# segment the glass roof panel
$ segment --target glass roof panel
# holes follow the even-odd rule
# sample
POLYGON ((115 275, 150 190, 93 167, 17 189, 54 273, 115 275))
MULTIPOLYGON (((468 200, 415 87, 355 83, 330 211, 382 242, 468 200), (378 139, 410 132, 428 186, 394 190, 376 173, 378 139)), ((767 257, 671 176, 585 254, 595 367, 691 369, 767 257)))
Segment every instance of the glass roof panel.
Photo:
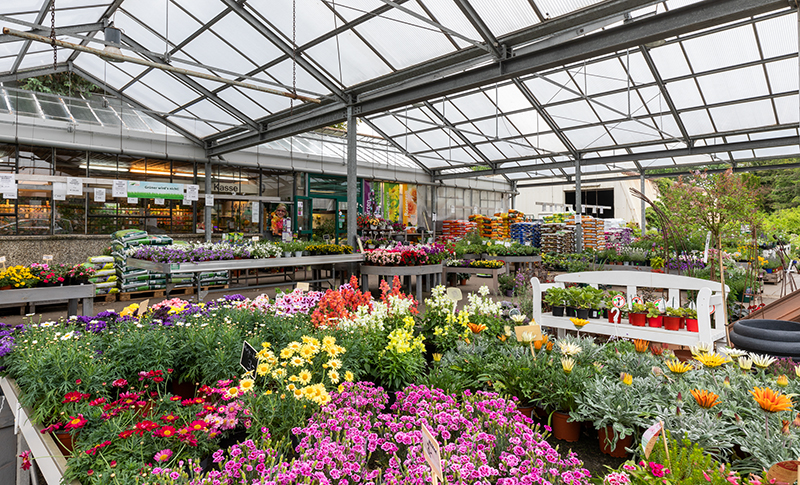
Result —
MULTIPOLYGON (((141 78, 139 82, 145 84, 173 102, 182 105, 189 101, 198 97, 198 93, 173 77, 172 75, 158 69, 154 69, 141 78)), ((126 89, 126 93, 135 85, 126 89)))
MULTIPOLYGON (((119 9, 115 14, 115 26, 120 29, 130 38, 136 40, 136 42, 149 51, 158 52, 164 52, 165 48, 165 42, 142 24, 147 25, 147 21, 159 22, 163 24, 161 17, 152 17, 146 14, 145 20, 139 19, 132 14, 128 14, 126 9, 119 9)), ((123 50, 123 54, 130 55, 131 50, 123 50)), ((131 5, 139 5, 139 2, 135 2, 131 5)), ((129 2, 125 2, 127 8, 129 2)), ((96 47, 100 47, 99 43, 96 47)), ((80 55, 86 55, 85 53, 80 55)))
MULTIPOLYGON (((210 28, 212 31, 217 34, 219 38, 225 39, 234 31, 236 35, 235 44, 238 50, 242 52, 246 57, 259 65, 265 64, 282 55, 282 51, 268 40, 252 27, 236 13, 229 13, 210 28)), ((211 65, 218 66, 216 62, 211 65)))
POLYGON ((268 114, 266 110, 249 96, 253 90, 241 90, 236 87, 230 87, 218 93, 218 97, 236 107, 245 114, 252 119, 257 119, 268 114))
MULTIPOLYGON (((460 10, 454 1, 437 1, 425 0, 420 2, 430 11, 436 22, 447 28, 459 33, 473 40, 480 40, 480 35, 460 10)), ((472 45, 456 37, 452 37, 461 45, 470 46, 472 45)), ((472 4, 476 9, 480 7, 480 2, 472 4)))
MULTIPOLYGON (((56 26, 62 26, 74 25, 98 20, 106 10, 106 6, 95 6, 83 8, 59 8, 59 6, 64 7, 60 2, 56 2, 56 26)), ((96 5, 95 1, 90 4, 96 5)), ((51 17, 48 14, 47 19, 51 17)), ((49 26, 49 22, 45 23, 49 26)))
POLYGON ((516 129, 501 116, 501 117, 482 120, 473 123, 479 131, 488 137, 495 138, 504 138, 517 137, 521 135, 516 129))
POLYGON ((526 138, 534 147, 551 152, 563 152, 567 150, 561 141, 555 133, 548 133, 535 136, 530 136, 526 138))
POLYGON ((353 85, 391 72, 390 68, 350 30, 319 44, 306 51, 309 57, 326 70, 331 77, 346 85, 353 85))
POLYGON ((741 27, 725 30, 683 41, 684 46, 694 72, 701 72, 747 62, 759 60, 760 56, 753 28, 749 24, 741 27))
MULTIPOLYGON (((527 0, 495 0, 491 2, 474 1, 470 3, 476 11, 478 15, 486 24, 495 37, 501 36, 506 34, 523 28, 538 23, 539 21, 533 9, 527 0)), ((436 3, 430 1, 426 3, 436 3)))
POLYGON ((697 77, 707 104, 714 104, 723 102, 740 100, 770 94, 762 66, 751 67, 704 76, 697 77))
POLYGON ((468 95, 455 98, 451 98, 452 103, 469 119, 475 119, 490 116, 495 116, 498 110, 494 104, 483 92, 479 91, 468 95))
POLYGON ((160 93, 155 91, 143 83, 135 83, 125 90, 125 95, 129 96, 151 109, 162 113, 169 112, 178 106, 171 100, 167 98, 160 93))
POLYGON ((485 88, 485 92, 492 102, 496 104, 502 112, 516 111, 521 109, 532 108, 531 104, 515 84, 507 84, 498 87, 495 89, 485 88))
POLYGON ((774 62, 766 64, 766 67, 769 79, 770 87, 773 93, 794 92, 798 91, 798 63, 797 59, 788 59, 782 61, 774 62))
POLYGON ((535 0, 535 2, 539 7, 541 12, 547 18, 553 18, 600 2, 602 0, 535 0))
POLYGON ((690 136, 712 133, 715 131, 710 118, 706 110, 702 109, 701 110, 687 111, 680 113, 679 115, 690 136))
MULTIPOLYGON (((204 23, 208 22, 219 14, 225 6, 217 0, 170 0, 189 12, 194 16, 204 23)), ((171 17, 173 13, 173 9, 171 5, 169 12, 171 17)), ((131 2, 125 2, 125 7, 131 2)), ((165 13, 164 9, 159 13, 165 13)), ((148 3, 146 2, 135 2, 138 3, 148 3)))
POLYGON ((642 115, 647 113, 639 95, 633 89, 630 93, 625 92, 593 98, 591 98, 591 104, 602 120, 614 120, 622 117, 642 115))
POLYGON ((703 100, 700 92, 694 79, 688 79, 670 82, 666 84, 667 90, 675 106, 679 110, 692 107, 702 106, 705 104, 703 100))
POLYGON ((718 130, 723 131, 731 131, 771 125, 776 122, 771 103, 769 100, 764 100, 719 107, 710 109, 711 115, 718 130))
MULTIPOLYGON (((298 89, 302 89, 313 92, 322 94, 326 94, 330 91, 325 87, 309 73, 299 66, 296 66, 296 85, 298 89)), ((287 87, 292 87, 292 72, 293 62, 290 58, 270 68, 265 72, 278 82, 287 87)), ((274 89, 283 90, 287 89, 274 86, 266 86, 274 89)), ((264 77, 263 73, 260 77, 264 77)))
POLYGON ((767 58, 788 54, 792 54, 797 52, 796 45, 786 41, 786 39, 797 39, 798 36, 796 14, 791 14, 761 21, 756 23, 756 27, 763 55, 767 58))
MULTIPOLYGON (((226 123, 230 125, 237 125, 242 122, 206 99, 192 105, 190 109, 193 114, 203 120, 226 123)), ((184 110, 176 113, 179 114, 185 114, 184 110)))
POLYGON ((187 45, 183 47, 182 51, 189 55, 198 62, 210 67, 216 67, 243 74, 248 72, 257 67, 255 63, 247 59, 234 49, 227 42, 223 41, 212 32, 207 30, 194 39, 187 45))
POLYGON ((589 63, 585 66, 577 66, 570 70, 573 77, 574 81, 582 92, 591 96, 609 91, 626 88, 628 86, 627 75, 622 65, 618 59, 614 58, 599 62, 589 63))
POLYGON ((770 157, 781 158, 785 157, 796 156, 798 152, 798 145, 794 145, 790 146, 784 147, 779 147, 759 149, 754 150, 755 156, 758 158, 766 158, 770 157))
POLYGON ((201 137, 207 136, 216 131, 213 127, 203 122, 183 119, 184 118, 171 117, 170 120, 196 136, 201 137))
POLYGON ((777 98, 774 100, 778 117, 778 122, 781 124, 787 124, 796 123, 800 120, 798 117, 798 95, 790 95, 792 96, 777 98))
POLYGON ((661 134, 653 128, 641 123, 634 121, 623 121, 625 122, 615 123, 607 127, 618 144, 629 144, 657 140, 662 140, 661 134))
POLYGON ((524 81, 527 86, 534 94, 540 104, 545 105, 549 103, 574 99, 580 97, 574 93, 563 88, 566 86, 575 91, 576 87, 566 72, 560 71, 528 79, 524 81))
POLYGON ((452 139, 443 130, 438 129, 419 133, 418 136, 434 149, 446 149, 449 142, 450 146, 458 144, 459 142, 452 139))
POLYGON ((650 49, 649 52, 659 73, 663 80, 666 80, 691 74, 692 72, 687 62, 680 43, 672 43, 650 49))
POLYGON ((550 131, 549 127, 536 110, 530 110, 525 112, 512 114, 507 116, 510 122, 514 124, 523 134, 533 134, 543 132, 550 131))
POLYGON ((600 126, 591 127, 569 130, 564 132, 567 137, 578 150, 584 150, 588 148, 603 147, 614 145, 613 141, 604 127, 600 126))
POLYGON ((30 0, 4 0, 0 6, 0 14, 9 14, 13 13, 37 11, 41 8, 42 4, 41 0, 35 4, 30 0))
POLYGON ((566 128, 578 126, 586 124, 596 123, 600 121, 587 102, 583 100, 561 105, 550 106, 545 109, 550 115, 558 126, 562 128, 566 128))

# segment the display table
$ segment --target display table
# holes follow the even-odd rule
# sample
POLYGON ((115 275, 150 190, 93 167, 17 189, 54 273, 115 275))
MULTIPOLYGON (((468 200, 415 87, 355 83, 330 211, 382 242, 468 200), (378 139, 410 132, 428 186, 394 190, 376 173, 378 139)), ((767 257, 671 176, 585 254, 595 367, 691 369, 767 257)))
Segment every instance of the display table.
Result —
POLYGON ((533 316, 535 321, 544 327, 556 328, 559 338, 564 336, 567 330, 578 330, 568 317, 556 317, 549 313, 543 313, 541 305, 543 292, 552 287, 564 287, 566 283, 581 283, 593 286, 604 285, 621 286, 626 288, 627 304, 630 309, 632 296, 637 295, 638 288, 668 288, 667 305, 673 307, 681 306, 682 291, 696 293, 696 305, 698 316, 698 332, 690 332, 686 329, 675 331, 659 328, 632 326, 627 319, 618 324, 610 323, 606 320, 589 319, 590 323, 580 328, 580 332, 643 340, 691 347, 701 343, 713 344, 726 340, 726 323, 722 311, 716 311, 722 304, 721 283, 692 277, 635 271, 590 271, 584 272, 562 274, 555 277, 555 283, 543 284, 536 278, 531 278, 533 305, 533 316))
MULTIPOLYGON (((428 280, 428 287, 431 288, 435 285, 441 284, 441 278, 443 266, 441 263, 436 265, 406 266, 383 266, 361 265, 362 285, 362 291, 368 291, 369 288, 368 275, 376 275, 391 278, 395 276, 401 277, 410 276, 416 276, 416 300, 421 303, 423 284, 424 280, 428 280)), ((409 284, 409 294, 410 292, 410 282, 409 284)))
MULTIPOLYGON (((337 265, 344 263, 361 263, 364 259, 363 254, 354 254, 272 258, 212 261, 193 263, 158 263, 150 261, 128 258, 126 264, 132 268, 140 268, 169 275, 186 274, 192 274, 197 287, 197 300, 202 301, 209 291, 202 291, 199 277, 200 273, 209 272, 288 267, 293 266, 315 266, 330 265, 336 271, 337 265)), ((174 285, 167 284, 167 296, 174 285)))
POLYGON ((442 277, 446 282, 448 274, 460 273, 473 274, 487 274, 491 275, 495 295, 499 295, 499 287, 498 276, 506 273, 507 269, 506 265, 499 268, 480 268, 466 267, 444 266, 442 273, 442 277))
MULTIPOLYGON (((31 288, 4 290, 0 291, 0 306, 8 306, 29 303, 45 302, 50 303, 67 300, 68 304, 68 316, 78 315, 78 299, 83 301, 81 312, 82 315, 94 315, 93 308, 93 304, 96 290, 94 284, 84 284, 82 285, 77 285, 31 288)), ((26 313, 23 308, 22 314, 26 313)))
MULTIPOLYGON (((15 417, 15 433, 20 432, 30 448, 32 458, 44 477, 47 485, 60 485, 67 466, 66 460, 60 451, 51 435, 41 433, 42 427, 31 422, 29 418, 32 411, 19 405, 20 390, 13 379, 5 377, 0 380, 0 386, 6 399, 6 404, 12 411, 15 417)), ((81 485, 76 480, 69 485, 81 485)))
POLYGON ((524 256, 494 256, 484 255, 483 260, 496 260, 503 261, 514 266, 514 271, 523 266, 531 268, 533 264, 541 263, 542 259, 541 256, 528 255, 524 256))

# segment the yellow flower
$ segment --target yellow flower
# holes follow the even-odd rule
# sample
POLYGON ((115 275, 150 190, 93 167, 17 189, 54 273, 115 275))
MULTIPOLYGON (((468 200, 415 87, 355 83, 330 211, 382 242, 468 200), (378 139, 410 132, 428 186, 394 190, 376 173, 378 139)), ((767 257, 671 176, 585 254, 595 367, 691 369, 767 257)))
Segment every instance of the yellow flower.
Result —
POLYGON ((751 353, 750 356, 752 358, 753 364, 762 369, 766 369, 768 367, 777 360, 776 358, 768 355, 762 355, 751 353))
POLYGON ((779 391, 775 391, 769 388, 763 388, 755 387, 753 390, 749 391, 762 409, 768 412, 778 412, 790 409, 793 405, 791 400, 787 395, 782 395, 779 391))
POLYGON ((715 353, 710 353, 695 355, 693 358, 707 367, 717 367, 722 365, 728 362, 731 362, 729 358, 718 353, 714 352, 715 353))
POLYGON ((299 367, 304 365, 305 361, 301 357, 295 356, 291 358, 290 364, 295 367, 299 367))
POLYGON ((625 384, 629 386, 633 384, 632 383, 633 379, 631 374, 623 372, 620 376, 621 381, 625 384))
POLYGON ((345 380, 348 382, 353 382, 354 378, 354 376, 351 371, 346 371, 345 374, 345 380))
POLYGON ((287 379, 291 382, 295 382, 299 381, 300 377, 296 375, 292 375, 287 379))
POLYGON ((303 391, 299 389, 295 389, 293 392, 294 397, 297 399, 301 399, 303 396, 303 391))
MULTIPOLYGON (((433 353, 432 356, 434 361, 436 362, 440 362, 442 357, 442 354, 440 353, 433 353)), ((799 365, 798 367, 800 367, 799 365)))
POLYGON ((302 346, 299 342, 295 341, 289 343, 286 348, 291 350, 294 352, 296 352, 300 350, 302 346))
POLYGON ((300 350, 299 355, 303 358, 310 361, 316 352, 316 351, 314 347, 310 345, 303 345, 300 350))
POLYGON ((270 370, 270 366, 266 363, 262 363, 257 365, 257 373, 259 376, 263 376, 267 374, 270 370))
POLYGON ((309 383, 312 377, 312 373, 305 369, 300 372, 298 376, 299 380, 302 385, 305 385, 309 383))
POLYGON ((741 357, 739 358, 738 359, 738 364, 740 368, 740 369, 750 371, 752 368, 753 361, 750 359, 746 357, 741 357))
POLYGON ((336 370, 331 370, 327 373, 329 378, 333 384, 337 384, 339 382, 340 378, 339 374, 336 370))
POLYGON ((238 387, 232 387, 227 390, 227 396, 230 397, 235 397, 239 395, 239 391, 238 387))
POLYGON ((563 371, 568 374, 571 373, 574 367, 575 363, 574 359, 570 357, 563 357, 562 359, 561 357, 561 362, 563 371))
POLYGON ((262 342, 262 344, 261 344, 263 349, 269 349, 271 347, 271 343, 267 342, 262 342))
POLYGON ((778 386, 783 387, 784 387, 788 386, 789 382, 788 377, 784 374, 783 374, 778 377, 776 382, 778 386))
POLYGON ((289 391, 294 391, 298 387, 294 385, 296 384, 291 383, 285 388, 289 391))
POLYGON ((589 320, 583 319, 573 317, 569 319, 575 326, 579 328, 579 329, 588 324, 589 324, 589 320))
POLYGON ((796 365, 794 369, 797 376, 798 377, 800 378, 800 365, 796 365))
POLYGON ((239 383, 239 387, 241 388, 242 393, 245 393, 250 391, 253 390, 254 384, 254 380, 250 378, 246 379, 242 379, 239 383))
POLYGON ((328 367, 329 365, 333 370, 338 370, 341 368, 342 364, 340 360, 337 359, 333 359, 327 362, 328 367))
POLYGON ((335 337, 329 336, 325 336, 322 341, 322 342, 323 347, 330 347, 335 345, 336 341, 335 337))
POLYGON ((282 368, 280 368, 273 371, 272 376, 277 379, 281 379, 285 377, 286 375, 286 370, 282 368))
POLYGON ((582 348, 578 344, 571 342, 563 341, 559 341, 558 343, 560 350, 561 354, 564 355, 571 356, 576 355, 582 351, 582 348))
POLYGON ((126 316, 133 315, 139 308, 139 304, 135 303, 129 305, 123 309, 120 313, 120 316, 126 316))
POLYGON ((681 374, 690 370, 694 367, 687 362, 682 362, 676 359, 670 360, 665 361, 667 366, 670 371, 676 374, 681 374))
POLYGON ((271 395, 273 391, 272 390, 268 390, 264 392, 264 395, 271 395))
POLYGON ((704 342, 700 342, 695 346, 690 347, 692 355, 698 355, 710 353, 713 349, 713 346, 709 343, 704 342))
POLYGON ((281 351, 280 356, 281 359, 287 359, 291 358, 294 352, 290 349, 286 348, 281 351))

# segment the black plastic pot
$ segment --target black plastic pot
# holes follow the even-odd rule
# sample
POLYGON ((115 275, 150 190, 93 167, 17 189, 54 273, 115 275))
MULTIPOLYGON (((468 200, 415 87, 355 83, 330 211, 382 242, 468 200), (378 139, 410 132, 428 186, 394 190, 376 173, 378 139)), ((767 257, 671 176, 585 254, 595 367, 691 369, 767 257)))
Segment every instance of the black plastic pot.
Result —
POLYGON ((577 309, 576 310, 576 317, 580 319, 588 319, 589 317, 589 309, 579 308, 577 309))
POLYGON ((575 317, 576 315, 576 308, 567 306, 566 309, 566 316, 569 317, 575 317))
POLYGON ((599 319, 602 317, 601 310, 597 309, 590 309, 589 312, 589 318, 595 319, 599 319))
POLYGON ((552 307, 553 316, 562 317, 564 316, 565 311, 565 307, 563 306, 556 306, 552 307))

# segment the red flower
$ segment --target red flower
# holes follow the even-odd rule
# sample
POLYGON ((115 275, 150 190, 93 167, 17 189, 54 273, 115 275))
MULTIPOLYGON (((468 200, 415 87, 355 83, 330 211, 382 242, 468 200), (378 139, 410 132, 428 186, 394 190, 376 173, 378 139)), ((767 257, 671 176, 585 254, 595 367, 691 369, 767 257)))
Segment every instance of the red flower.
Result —
POLYGON ((177 434, 180 436, 178 437, 182 437, 186 435, 191 434, 191 430, 189 428, 185 427, 178 429, 177 434))
POLYGON ((156 431, 154 434, 156 436, 164 437, 166 438, 173 437, 176 433, 177 432, 175 428, 171 426, 164 426, 156 431))
POLYGON ((128 385, 128 384, 127 380, 123 379, 117 379, 112 382, 112 386, 117 387, 124 387, 128 385))
POLYGON ((190 423, 189 426, 192 430, 203 430, 207 428, 207 424, 205 421, 201 420, 195 420, 190 423))
POLYGON ((104 398, 97 398, 97 399, 90 401, 89 405, 90 404, 92 406, 97 406, 106 402, 106 399, 104 398))
POLYGON ((145 431, 150 431, 154 429, 158 428, 158 424, 149 420, 145 420, 135 424, 135 429, 137 434, 141 436, 145 431))
POLYGON ((83 427, 87 422, 87 421, 82 414, 78 414, 77 418, 71 416, 69 420, 65 426, 65 429, 79 429, 83 427))
POLYGON ((32 451, 28 450, 23 452, 23 453, 18 456, 22 458, 22 462, 21 469, 26 470, 30 469, 32 464, 30 458, 30 454, 31 452, 32 451))
POLYGON ((94 474, 94 470, 93 469, 89 469, 86 474, 90 476, 94 474))
POLYGON ((121 432, 118 436, 123 439, 127 439, 128 438, 134 434, 135 430, 128 430, 121 432))
POLYGON ((117 463, 117 461, 115 460, 111 460, 109 464, 112 468, 116 467, 117 463))
POLYGON ((179 401, 183 398, 180 396, 173 396, 169 399, 172 401, 179 401))
POLYGON ((175 421, 179 418, 178 417, 171 413, 170 414, 163 416, 160 419, 167 422, 171 422, 170 423, 175 421))
POLYGON ((78 385, 80 385, 82 381, 80 380, 82 379, 76 379, 75 383, 78 385))
POLYGON ((61 403, 75 403, 79 402, 83 399, 90 397, 90 394, 84 394, 77 391, 74 391, 67 393, 61 403))
POLYGON ((193 399, 195 404, 200 404, 204 403, 204 398, 200 397, 197 397, 193 399))

